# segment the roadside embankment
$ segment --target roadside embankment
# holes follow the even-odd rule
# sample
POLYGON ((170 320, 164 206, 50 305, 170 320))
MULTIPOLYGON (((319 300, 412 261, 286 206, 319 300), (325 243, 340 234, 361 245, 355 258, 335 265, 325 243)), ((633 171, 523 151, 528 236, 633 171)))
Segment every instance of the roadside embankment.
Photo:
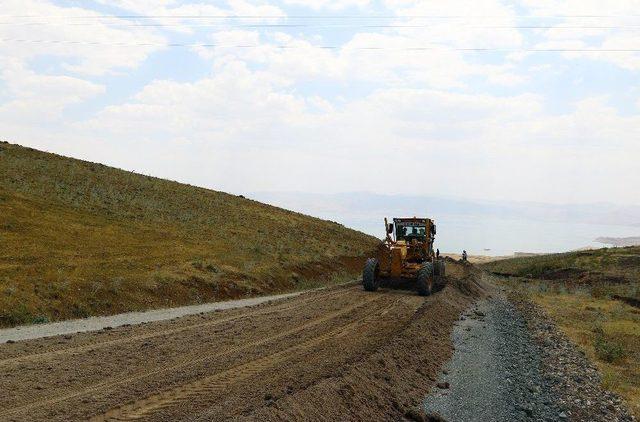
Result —
POLYGON ((589 361, 584 351, 575 345, 558 327, 550 316, 525 296, 511 293, 510 298, 527 322, 528 328, 536 342, 540 351, 543 372, 553 395, 566 410, 566 419, 574 421, 600 421, 604 422, 627 421, 635 420, 620 396, 603 388, 602 376, 597 367, 589 361))
POLYGON ((352 279, 362 271, 362 264, 380 240, 339 224, 268 205, 243 197, 147 176, 2 142, 0 162, 0 328, 206 303, 290 292, 352 279))

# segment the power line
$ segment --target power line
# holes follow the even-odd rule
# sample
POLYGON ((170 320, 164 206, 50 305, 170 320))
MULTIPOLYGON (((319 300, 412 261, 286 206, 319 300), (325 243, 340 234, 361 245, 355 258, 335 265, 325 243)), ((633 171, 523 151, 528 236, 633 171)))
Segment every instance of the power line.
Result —
POLYGON ((587 18, 601 18, 605 19, 618 18, 639 18, 640 14, 608 15, 589 14, 579 15, 580 14, 572 15, 226 15, 222 14, 216 15, 105 15, 94 14, 96 15, 0 15, 0 18, 19 19, 53 18, 56 19, 311 19, 315 20, 322 19, 475 19, 506 18, 504 17, 527 19, 564 19, 587 18))
POLYGON ((316 49, 337 50, 341 49, 348 50, 371 51, 445 51, 490 52, 640 52, 640 48, 611 49, 589 48, 578 48, 574 49, 564 48, 504 48, 482 47, 462 47, 428 46, 390 47, 371 46, 357 47, 351 47, 324 45, 293 46, 281 45, 260 45, 252 44, 224 45, 209 43, 130 43, 82 41, 56 40, 1 39, 0 42, 30 43, 47 44, 78 45, 101 46, 128 47, 168 47, 207 48, 232 49, 259 48, 272 48, 285 50, 292 49, 316 49))
MULTIPOLYGON (((382 29, 391 28, 429 28, 434 27, 434 24, 410 25, 364 25, 342 24, 329 25, 325 24, 320 25, 314 24, 181 24, 145 23, 140 23, 136 24, 105 24, 110 27, 173 27, 206 28, 224 28, 228 27, 237 28, 316 28, 347 28, 345 29, 356 28, 382 29)), ((566 26, 544 25, 518 25, 514 26, 502 25, 484 25, 480 26, 472 25, 463 25, 462 27, 470 29, 597 29, 636 30, 640 29, 640 25, 610 26, 566 26)), ((9 22, 0 22, 0 25, 9 26, 94 26, 96 22, 92 23, 86 22, 80 23, 58 22, 23 22, 19 23, 9 22)))

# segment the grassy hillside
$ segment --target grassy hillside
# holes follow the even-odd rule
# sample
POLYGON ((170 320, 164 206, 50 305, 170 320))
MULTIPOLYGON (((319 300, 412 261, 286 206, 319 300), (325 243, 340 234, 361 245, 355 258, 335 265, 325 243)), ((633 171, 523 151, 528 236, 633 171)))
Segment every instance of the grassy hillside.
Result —
POLYGON ((600 368, 605 386, 625 397, 636 418, 640 418, 640 247, 626 247, 594 250, 523 258, 507 259, 483 265, 487 270, 503 275, 511 275, 504 282, 519 291, 530 296, 532 300, 545 309, 572 340, 583 348, 588 355, 600 368))
POLYGON ((332 223, 228 194, 136 174, 101 165, 58 156, 6 143, 0 143, 0 325, 8 326, 26 323, 195 303, 297 289, 350 276, 360 271, 362 257, 375 247, 377 239, 332 223))
POLYGON ((574 252, 507 259, 494 261, 485 265, 485 269, 507 275, 546 279, 565 278, 570 277, 577 280, 581 278, 588 282, 603 281, 620 282, 638 280, 640 276, 640 247, 627 247, 625 248, 607 248, 574 252))

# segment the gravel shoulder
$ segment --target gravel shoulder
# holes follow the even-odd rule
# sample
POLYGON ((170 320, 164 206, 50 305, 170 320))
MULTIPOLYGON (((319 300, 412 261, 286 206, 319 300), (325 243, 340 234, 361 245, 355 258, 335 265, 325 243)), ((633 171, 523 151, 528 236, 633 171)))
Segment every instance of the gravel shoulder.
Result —
MULTIPOLYGON (((443 368, 436 387, 431 390, 424 403, 425 411, 433 420, 462 421, 634 421, 619 396, 602 389, 600 374, 588 360, 583 352, 564 335, 547 315, 524 296, 493 287, 486 298, 479 300, 462 315, 452 334, 455 351, 452 358, 443 368)), ((482 284, 495 287, 494 278, 484 273, 482 284)))
POLYGON ((448 421, 477 421, 560 420, 562 412, 546 383, 541 366, 541 356, 529 334, 524 319, 502 293, 496 290, 488 297, 478 302, 463 314, 453 333, 455 351, 452 359, 444 368, 437 386, 425 400, 425 411, 435 418, 440 417, 448 421))

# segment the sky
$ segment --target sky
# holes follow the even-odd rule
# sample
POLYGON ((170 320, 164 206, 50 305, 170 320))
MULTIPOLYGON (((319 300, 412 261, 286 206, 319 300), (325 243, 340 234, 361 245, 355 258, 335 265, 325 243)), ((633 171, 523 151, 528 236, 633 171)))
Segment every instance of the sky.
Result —
POLYGON ((176 0, 3 0, 0 4, 0 139, 156 176, 235 193, 258 192, 310 192, 322 194, 358 191, 386 194, 433 195, 489 200, 530 201, 555 204, 591 202, 640 205, 640 0, 433 1, 385 0, 180 1, 176 0))

